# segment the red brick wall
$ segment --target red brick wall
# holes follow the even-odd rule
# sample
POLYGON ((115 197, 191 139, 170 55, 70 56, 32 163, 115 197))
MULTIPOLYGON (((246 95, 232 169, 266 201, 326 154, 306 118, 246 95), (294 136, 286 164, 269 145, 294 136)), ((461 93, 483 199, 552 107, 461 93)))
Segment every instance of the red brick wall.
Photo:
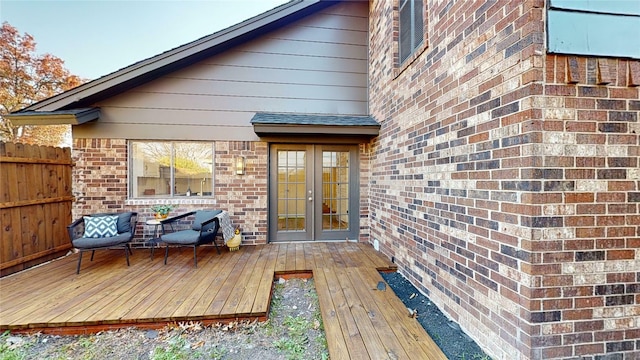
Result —
POLYGON ((360 208, 359 237, 358 241, 363 242, 370 242, 370 215, 369 211, 370 207, 370 197, 369 195, 371 187, 371 165, 373 153, 370 144, 360 144, 359 148, 360 172, 359 170, 360 189, 359 187, 360 195, 360 208))
POLYGON ((115 139, 74 139, 72 149, 72 156, 75 163, 73 170, 73 193, 76 199, 72 210, 74 220, 83 215, 97 212, 120 211, 125 209, 124 202, 128 194, 127 175, 127 167, 128 157, 127 144, 125 140, 115 139))
POLYGON ((638 245, 640 226, 638 163, 638 92, 634 61, 606 60, 576 58, 577 67, 566 67, 566 58, 544 55, 544 1, 428 1, 427 47, 407 64, 397 64, 397 1, 371 1, 370 48, 370 108, 373 116, 382 122, 381 134, 372 144, 370 202, 371 240, 380 240, 384 253, 395 258, 402 272, 497 359, 550 359, 597 355, 636 356, 638 349, 639 308, 640 256, 638 245))
POLYGON ((531 199, 543 215, 561 226, 554 228, 533 230, 532 250, 541 253, 539 261, 531 266, 535 286, 530 295, 532 299, 531 315, 541 319, 533 330, 532 339, 539 347, 539 354, 544 358, 562 358, 596 354, 623 354, 630 358, 640 358, 640 309, 637 304, 640 299, 640 174, 639 166, 640 142, 638 119, 640 112, 639 82, 640 78, 640 61, 554 55, 545 58, 543 118, 542 122, 544 166, 547 173, 540 176, 545 196, 538 194, 531 199))
MULTIPOLYGON (((233 223, 241 227, 243 234, 243 244, 266 243, 267 229, 267 144, 262 142, 251 142, 215 141, 215 183, 214 198, 203 198, 177 199, 170 201, 178 206, 172 213, 177 214, 197 209, 208 208, 218 208, 228 211, 233 223), (246 171, 244 175, 235 175, 233 168, 234 158, 242 154, 246 159, 246 171)), ((128 191, 128 172, 127 167, 128 157, 126 140, 116 139, 74 139, 72 156, 75 162, 73 173, 73 192, 76 199, 73 208, 74 220, 84 214, 109 211, 137 211, 139 215, 138 238, 150 237, 153 229, 143 225, 146 220, 153 216, 149 208, 152 204, 167 200, 137 199, 127 199, 128 191)))

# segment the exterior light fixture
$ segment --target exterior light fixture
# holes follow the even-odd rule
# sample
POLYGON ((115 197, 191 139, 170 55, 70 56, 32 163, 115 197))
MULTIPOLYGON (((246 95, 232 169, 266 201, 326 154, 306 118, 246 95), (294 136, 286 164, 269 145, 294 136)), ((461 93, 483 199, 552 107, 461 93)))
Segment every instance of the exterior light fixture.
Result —
POLYGON ((244 175, 245 171, 245 167, 246 165, 244 156, 237 156, 235 159, 235 173, 238 175, 244 175))

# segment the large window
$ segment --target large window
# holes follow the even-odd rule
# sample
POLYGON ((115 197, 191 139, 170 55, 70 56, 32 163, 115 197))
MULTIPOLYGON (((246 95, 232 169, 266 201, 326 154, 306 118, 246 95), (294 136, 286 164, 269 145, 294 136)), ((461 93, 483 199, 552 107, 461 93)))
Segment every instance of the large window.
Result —
POLYGON ((214 147, 212 142, 160 142, 130 141, 130 148, 131 159, 130 164, 130 196, 136 198, 200 196, 213 196, 213 163, 214 147))
POLYGON ((399 43, 400 63, 404 62, 421 44, 424 38, 424 17, 423 0, 400 0, 399 17, 399 43))

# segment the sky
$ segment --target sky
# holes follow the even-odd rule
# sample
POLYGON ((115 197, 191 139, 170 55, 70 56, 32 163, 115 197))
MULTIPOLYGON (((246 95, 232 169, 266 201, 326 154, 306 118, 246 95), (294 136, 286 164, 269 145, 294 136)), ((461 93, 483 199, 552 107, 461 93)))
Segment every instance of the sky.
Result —
POLYGON ((27 33, 33 36, 36 42, 36 54, 49 53, 64 60, 66 68, 73 74, 89 80, 95 79, 132 64, 236 24, 288 1, 284 0, 135 0, 122 1, 108 0, 85 0, 79 1, 61 0, 34 1, 30 0, 0 0, 0 22, 8 22, 22 34, 27 33))

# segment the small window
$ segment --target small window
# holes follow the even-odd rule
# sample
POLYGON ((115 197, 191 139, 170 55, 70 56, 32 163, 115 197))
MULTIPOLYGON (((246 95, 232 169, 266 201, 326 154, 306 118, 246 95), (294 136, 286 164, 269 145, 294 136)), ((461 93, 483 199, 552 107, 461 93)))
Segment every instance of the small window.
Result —
POLYGON ((400 0, 399 17, 399 43, 400 63, 401 63, 408 59, 413 52, 420 46, 424 39, 424 27, 423 0, 400 0))
POLYGON ((213 163, 214 147, 212 142, 158 142, 130 141, 130 196, 136 198, 156 198, 198 196, 204 197, 213 195, 213 163))

